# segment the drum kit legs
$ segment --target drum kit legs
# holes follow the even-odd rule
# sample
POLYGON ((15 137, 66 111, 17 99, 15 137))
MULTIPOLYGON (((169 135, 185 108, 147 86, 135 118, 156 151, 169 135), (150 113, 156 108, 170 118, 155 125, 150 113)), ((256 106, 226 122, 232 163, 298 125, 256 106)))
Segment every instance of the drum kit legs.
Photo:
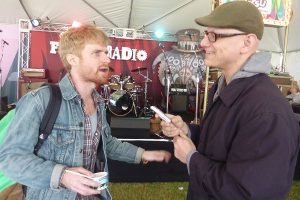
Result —
POLYGON ((106 108, 113 114, 117 116, 125 116, 129 114, 129 113, 133 113, 135 117, 140 117, 144 116, 145 117, 152 116, 152 112, 150 109, 149 103, 147 99, 148 89, 148 83, 152 82, 152 80, 148 78, 148 73, 147 68, 138 68, 130 71, 133 72, 138 72, 138 74, 144 78, 143 84, 144 82, 144 88, 138 85, 136 85, 132 76, 114 75, 111 76, 110 81, 108 85, 102 85, 100 92, 101 96, 105 99, 106 103, 106 108), (139 100, 140 101, 139 97, 143 91, 144 93, 144 104, 141 109, 139 100), (143 71, 146 70, 146 76, 140 72, 143 71))

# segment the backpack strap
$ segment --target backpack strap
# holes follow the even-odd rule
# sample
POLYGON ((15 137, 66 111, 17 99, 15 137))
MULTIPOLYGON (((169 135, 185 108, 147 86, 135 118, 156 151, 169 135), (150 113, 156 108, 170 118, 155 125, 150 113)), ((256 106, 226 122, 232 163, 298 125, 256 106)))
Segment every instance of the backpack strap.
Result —
POLYGON ((58 85, 51 84, 47 84, 45 85, 49 85, 50 93, 50 97, 48 105, 46 109, 39 128, 39 135, 37 144, 36 144, 34 149, 34 153, 36 156, 39 149, 40 149, 43 143, 48 137, 51 133, 60 109, 62 99, 62 95, 60 89, 58 85))

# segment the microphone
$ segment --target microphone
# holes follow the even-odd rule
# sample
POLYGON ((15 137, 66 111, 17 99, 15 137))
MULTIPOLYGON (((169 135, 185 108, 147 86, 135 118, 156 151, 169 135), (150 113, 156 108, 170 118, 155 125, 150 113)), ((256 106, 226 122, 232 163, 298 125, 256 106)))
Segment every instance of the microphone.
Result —
POLYGON ((163 49, 164 49, 165 46, 161 43, 159 43, 159 47, 163 49))
POLYGON ((9 43, 7 41, 3 40, 2 40, 4 45, 7 44, 5 45, 9 45, 9 43))

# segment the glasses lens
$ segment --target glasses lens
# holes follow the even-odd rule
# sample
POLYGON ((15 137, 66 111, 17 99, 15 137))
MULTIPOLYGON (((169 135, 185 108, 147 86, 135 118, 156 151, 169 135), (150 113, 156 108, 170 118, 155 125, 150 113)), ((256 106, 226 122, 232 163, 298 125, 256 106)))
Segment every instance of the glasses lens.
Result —
POLYGON ((211 32, 208 32, 208 38, 210 42, 215 42, 216 41, 216 37, 215 33, 211 32))

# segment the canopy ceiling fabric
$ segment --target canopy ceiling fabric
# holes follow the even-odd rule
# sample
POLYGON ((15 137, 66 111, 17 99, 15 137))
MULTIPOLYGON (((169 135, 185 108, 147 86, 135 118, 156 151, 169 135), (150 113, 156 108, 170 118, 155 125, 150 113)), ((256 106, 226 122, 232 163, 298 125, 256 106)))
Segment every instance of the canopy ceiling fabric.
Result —
MULTIPOLYGON (((0 7, 0 23, 17 24, 19 19, 38 18, 44 20, 48 19, 53 23, 71 24, 74 19, 84 23, 94 23, 99 27, 115 28, 113 27, 140 29, 144 27, 146 31, 153 31, 160 29, 168 33, 175 33, 179 30, 187 28, 194 28, 203 30, 203 27, 198 26, 194 21, 195 18, 209 13, 212 7, 212 0, 129 0, 39 0, 2 0, 0 7)), ((259 49, 279 53, 283 52, 284 44, 284 38, 285 28, 275 28, 267 27, 259 49)), ((298 38, 300 34, 300 0, 292 0, 293 17, 289 27, 288 47, 287 52, 300 51, 300 43, 298 38)))

